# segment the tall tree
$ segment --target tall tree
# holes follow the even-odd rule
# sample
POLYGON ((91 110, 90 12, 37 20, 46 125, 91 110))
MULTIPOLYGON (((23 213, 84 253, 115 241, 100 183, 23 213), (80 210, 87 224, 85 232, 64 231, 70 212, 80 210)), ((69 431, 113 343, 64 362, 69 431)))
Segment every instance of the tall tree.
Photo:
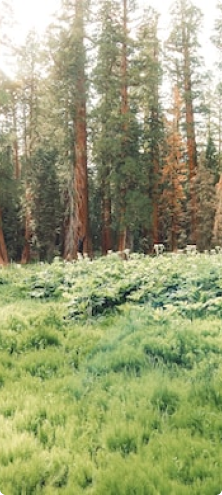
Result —
POLYGON ((137 111, 132 94, 131 74, 133 51, 133 42, 129 35, 130 5, 128 1, 114 2, 104 1, 101 8, 99 19, 102 27, 98 41, 98 57, 94 72, 94 84, 99 98, 93 113, 94 123, 94 130, 93 134, 94 140, 94 158, 97 168, 97 174, 101 199, 102 237, 102 253, 107 252, 113 241, 118 250, 123 251, 128 244, 132 242, 132 236, 136 221, 138 206, 138 197, 132 209, 132 203, 136 197, 138 186, 137 180, 139 159, 139 151, 137 111), (111 235, 115 229, 115 236, 111 235))
MULTIPOLYGON (((121 118, 122 128, 121 151, 121 168, 123 168, 126 160, 127 155, 128 135, 127 137, 128 130, 129 108, 128 93, 129 89, 128 72, 128 26, 128 0, 123 0, 122 21, 122 42, 121 65, 121 118)), ((119 192, 120 198, 119 221, 119 229, 118 250, 123 251, 126 246, 126 236, 127 232, 126 219, 126 185, 122 179, 120 185, 119 192)))
POLYGON ((101 6, 98 16, 101 27, 97 36, 97 46, 98 54, 97 59, 93 73, 93 81, 98 100, 91 115, 93 132, 92 131, 93 145, 93 159, 96 165, 97 189, 97 194, 101 199, 101 229, 102 253, 106 254, 108 250, 113 248, 113 213, 115 216, 113 196, 114 182, 114 172, 117 167, 117 162, 120 155, 121 139, 120 141, 121 132, 119 114, 120 74, 120 53, 119 44, 121 39, 120 6, 119 2, 114 2, 109 0, 105 0, 101 6))
POLYGON ((19 67, 21 82, 21 98, 20 103, 22 116, 21 120, 22 132, 22 179, 24 183, 25 194, 24 203, 24 244, 21 261, 24 264, 30 262, 32 255, 32 245, 35 238, 35 232, 32 214, 33 200, 33 178, 34 162, 33 158, 35 150, 39 142, 39 89, 40 74, 39 59, 39 41, 35 32, 31 31, 27 37, 26 44, 21 48, 19 56, 19 67))
POLYGON ((146 205, 146 220, 143 225, 142 235, 146 240, 151 250, 154 243, 158 243, 160 239, 160 214, 159 210, 160 202, 161 185, 160 181, 162 162, 163 128, 163 122, 161 104, 160 91, 162 80, 161 55, 160 42, 158 38, 158 29, 159 15, 153 8, 147 8, 143 13, 142 21, 138 31, 138 39, 137 44, 138 50, 136 65, 138 72, 138 78, 136 90, 141 122, 141 134, 140 138, 141 156, 141 168, 144 174, 144 184, 146 184, 146 191, 143 195, 147 198, 146 205))
POLYGON ((84 251, 91 252, 91 244, 89 224, 87 146, 87 88, 85 32, 85 22, 87 7, 85 0, 63 1, 63 14, 55 40, 52 32, 50 45, 53 65, 52 72, 55 76, 57 82, 53 90, 57 95, 57 108, 63 117, 64 123, 60 139, 63 140, 61 161, 67 164, 66 173, 67 177, 64 189, 64 202, 65 210, 64 225, 63 256, 67 259, 76 258, 78 239, 84 240, 84 251), (59 43, 59 52, 57 48, 59 43))
POLYGON ((182 92, 182 96, 184 101, 185 117, 185 128, 187 144, 187 156, 189 172, 189 182, 191 206, 190 239, 194 243, 196 243, 196 204, 195 191, 193 186, 194 180, 197 170, 197 149, 194 112, 195 114, 195 100, 196 96, 195 87, 196 81, 200 81, 198 70, 200 63, 200 58, 198 54, 199 45, 198 38, 198 33, 200 29, 202 17, 201 11, 192 4, 191 0, 177 0, 173 6, 171 11, 172 21, 172 29, 166 45, 167 49, 168 57, 172 63, 170 63, 171 75, 176 77, 176 81, 182 92))
POLYGON ((74 123, 75 149, 75 177, 74 181, 75 195, 75 214, 76 236, 76 245, 78 242, 78 238, 84 240, 84 250, 91 254, 91 243, 89 229, 88 195, 88 181, 87 158, 87 124, 86 101, 86 87, 87 83, 86 72, 86 54, 84 42, 85 38, 84 24, 85 6, 85 2, 82 0, 76 0, 75 5, 75 20, 74 27, 76 35, 76 73, 77 77, 76 84, 76 107, 74 123))
POLYGON ((215 217, 216 200, 215 189, 215 175, 213 170, 209 166, 209 159, 206 155, 200 157, 200 162, 198 166, 198 170, 195 179, 195 188, 196 196, 197 212, 196 216, 197 220, 197 246, 200 251, 203 251, 211 248, 213 240, 213 232, 215 217))
POLYGON ((164 160, 164 164, 162 172, 162 178, 163 190, 161 200, 162 198, 162 222, 168 245, 171 251, 176 251, 178 247, 178 243, 179 237, 182 237, 184 215, 185 189, 187 170, 186 171, 185 150, 185 146, 182 138, 180 129, 181 111, 181 99, 178 88, 176 85, 173 90, 173 105, 170 114, 171 114, 165 126, 166 130, 166 150, 164 160))

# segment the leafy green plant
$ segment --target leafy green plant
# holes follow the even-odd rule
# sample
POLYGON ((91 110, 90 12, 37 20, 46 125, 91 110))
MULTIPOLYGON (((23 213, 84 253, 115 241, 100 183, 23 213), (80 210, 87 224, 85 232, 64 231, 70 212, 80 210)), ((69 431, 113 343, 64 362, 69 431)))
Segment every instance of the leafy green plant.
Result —
POLYGON ((0 318, 1 322, 0 339, 1 360, 0 371, 0 422, 1 438, 0 461, 0 487, 3 492, 12 494, 73 495, 148 495, 160 493, 165 495, 216 494, 221 492, 222 429, 221 424, 221 362, 222 346, 220 308, 221 302, 221 256, 172 257, 168 255, 156 258, 134 255, 126 263, 116 257, 106 257, 89 262, 65 263, 60 260, 51 264, 4 268, 4 278, 8 283, 1 284, 0 318), (35 290, 51 288, 46 297, 30 297, 33 287, 39 282, 43 285, 35 290))

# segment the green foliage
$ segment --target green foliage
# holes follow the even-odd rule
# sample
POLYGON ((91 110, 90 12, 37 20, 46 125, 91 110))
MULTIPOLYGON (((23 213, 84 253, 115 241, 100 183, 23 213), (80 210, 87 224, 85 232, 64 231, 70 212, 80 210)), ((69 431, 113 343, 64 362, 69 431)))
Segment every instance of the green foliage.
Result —
POLYGON ((0 373, 0 420, 1 438, 0 461, 0 485, 3 492, 15 495, 29 494, 102 495, 147 495, 159 493, 181 495, 219 494, 222 486, 221 467, 221 412, 222 406, 221 383, 221 360, 222 348, 220 311, 213 312, 205 306, 209 295, 219 301, 221 254, 213 256, 188 256, 148 258, 133 255, 129 261, 124 262, 114 255, 91 262, 64 263, 57 260, 51 265, 35 265, 19 268, 13 265, 2 272, 0 316, 1 320, 0 343, 1 356, 0 373), (109 284, 117 298, 123 297, 120 312, 94 315, 83 312, 81 318, 65 318, 69 313, 69 302, 86 290, 91 294, 108 290, 109 284), (46 279, 59 288, 61 295, 55 299, 53 294, 42 299, 30 297, 33 284, 46 279), (200 315, 183 313, 182 307, 186 307, 186 297, 193 304, 203 305, 204 310, 200 315))
POLYGON ((57 151, 54 149, 48 149, 46 142, 44 148, 39 148, 33 157, 33 161, 35 162, 35 169, 33 172, 33 177, 34 185, 33 190, 34 194, 33 217, 35 222, 36 246, 39 253, 39 258, 44 260, 51 261, 54 255, 56 247, 56 239, 57 241, 57 250, 60 246, 58 240, 59 237, 61 212, 59 184, 58 178, 56 172, 57 151))

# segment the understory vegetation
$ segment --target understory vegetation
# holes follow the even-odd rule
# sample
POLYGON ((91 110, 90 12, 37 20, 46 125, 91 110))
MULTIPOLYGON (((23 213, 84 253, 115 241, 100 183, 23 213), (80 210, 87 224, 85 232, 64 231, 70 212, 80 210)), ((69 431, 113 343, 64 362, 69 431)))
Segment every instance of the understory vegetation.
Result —
POLYGON ((115 253, 103 258, 66 263, 56 258, 52 264, 10 265, 0 270, 0 423, 1 437, 0 460, 0 491, 7 495, 58 494, 69 495, 218 495, 222 489, 222 320, 222 255, 167 255, 152 257, 133 254, 128 261, 122 261, 115 253))

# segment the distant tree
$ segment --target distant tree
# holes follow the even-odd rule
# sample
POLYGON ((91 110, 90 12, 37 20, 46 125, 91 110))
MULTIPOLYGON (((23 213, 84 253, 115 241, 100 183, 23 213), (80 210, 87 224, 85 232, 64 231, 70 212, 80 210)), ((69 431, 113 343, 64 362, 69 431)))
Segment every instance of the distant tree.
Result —
POLYGON ((28 35, 25 45, 20 49, 19 58, 19 64, 20 82, 21 88, 20 93, 20 109, 21 117, 20 122, 22 135, 21 138, 21 163, 22 168, 21 177, 24 185, 23 208, 24 236, 24 244, 22 252, 21 261, 24 264, 29 262, 32 257, 32 244, 35 237, 35 230, 32 213, 33 205, 33 178, 34 164, 33 157, 39 142, 40 131, 39 127, 40 117, 40 107, 39 103, 40 97, 39 91, 40 79, 40 51, 38 38, 35 32, 31 31, 28 35))
POLYGON ((211 248, 213 241, 213 233, 215 217, 216 204, 215 181, 215 175, 214 171, 209 166, 209 162, 206 157, 201 156, 199 161, 198 170, 195 179, 194 185, 196 196, 196 200, 197 210, 196 214, 197 222, 197 246, 200 251, 203 251, 211 248))
POLYGON ((212 174, 214 179, 213 178, 214 186, 217 182, 218 184, 220 174, 219 173, 219 163, 218 152, 216 146, 214 142, 211 134, 209 134, 206 148, 205 157, 205 165, 206 169, 210 170, 211 174, 212 174))
POLYGON ((179 237, 182 237, 183 224, 184 220, 184 205, 186 197, 185 191, 185 187, 187 180, 187 171, 185 155, 185 145, 182 139, 180 130, 181 108, 181 99, 178 88, 176 85, 173 90, 173 105, 170 113, 170 117, 167 121, 165 127, 166 150, 164 159, 162 173, 162 181, 163 189, 161 197, 163 231, 165 231, 165 238, 170 249, 173 251, 177 250, 179 237))
POLYGON ((96 92, 98 100, 91 114, 93 147, 93 159, 96 165, 96 180, 97 184, 96 193, 100 200, 100 216, 97 220, 100 225, 101 222, 101 230, 102 253, 106 254, 108 250, 113 248, 113 215, 115 216, 113 197, 114 179, 114 174, 120 154, 120 126, 119 109, 120 87, 120 50, 119 46, 121 38, 121 27, 120 18, 121 12, 119 3, 108 0, 104 0, 97 16, 101 26, 97 36, 97 46, 98 54, 95 66, 93 72, 93 85, 96 92))
POLYGON ((37 149, 33 158, 35 166, 33 173, 34 178, 33 193, 33 201, 32 214, 35 227, 35 239, 36 255, 42 260, 46 260, 51 261, 57 249, 57 254, 61 247, 60 243, 61 225, 61 206, 59 184, 58 178, 56 172, 57 151, 49 147, 48 143, 45 143, 45 147, 37 149))
POLYGON ((132 77, 133 42, 129 35, 130 1, 112 2, 106 0, 102 3, 99 18, 101 28, 98 38, 98 56, 93 75, 94 87, 99 97, 92 114, 93 159, 96 165, 96 175, 101 206, 102 250, 104 254, 113 246, 122 251, 132 240, 138 222, 139 196, 138 191, 139 187, 138 178, 140 169, 139 164, 139 127, 137 117, 137 109, 132 94, 132 77))
POLYGON ((82 0, 74 2, 64 1, 61 21, 58 27, 51 32, 50 41, 50 50, 52 62, 51 75, 54 79, 54 95, 57 111, 60 116, 61 132, 59 136, 60 142, 60 161, 63 165, 63 190, 64 212, 63 247, 63 256, 67 259, 76 259, 78 238, 84 238, 84 251, 91 252, 91 244, 89 224, 88 187, 87 144, 87 112, 86 108, 87 100, 86 48, 85 21, 87 10, 86 3, 82 0))
POLYGON ((139 119, 141 120, 140 145, 141 154, 140 159, 141 193, 143 190, 143 205, 141 205, 141 223, 143 227, 141 231, 142 237, 147 240, 147 243, 150 248, 161 239, 160 226, 160 214, 159 209, 160 205, 161 183, 162 152, 163 138, 163 112, 161 106, 160 90, 162 81, 161 55, 160 42, 158 38, 158 26, 159 16, 154 9, 150 8, 144 10, 141 24, 138 30, 137 51, 137 57, 135 61, 136 74, 134 91, 136 92, 139 112, 139 119))
POLYGON ((191 209, 190 236, 193 243, 196 243, 196 203, 195 192, 193 188, 193 180, 197 171, 197 149, 194 112, 195 112, 194 103, 197 95, 196 90, 196 82, 200 80, 198 71, 201 63, 200 57, 198 53, 199 46, 198 37, 202 19, 202 12, 189 0, 177 0, 173 5, 171 12, 172 22, 172 28, 166 44, 167 53, 171 75, 175 80, 181 90, 181 94, 184 102, 185 116, 185 128, 187 144, 187 158, 189 170, 189 182, 191 209))

